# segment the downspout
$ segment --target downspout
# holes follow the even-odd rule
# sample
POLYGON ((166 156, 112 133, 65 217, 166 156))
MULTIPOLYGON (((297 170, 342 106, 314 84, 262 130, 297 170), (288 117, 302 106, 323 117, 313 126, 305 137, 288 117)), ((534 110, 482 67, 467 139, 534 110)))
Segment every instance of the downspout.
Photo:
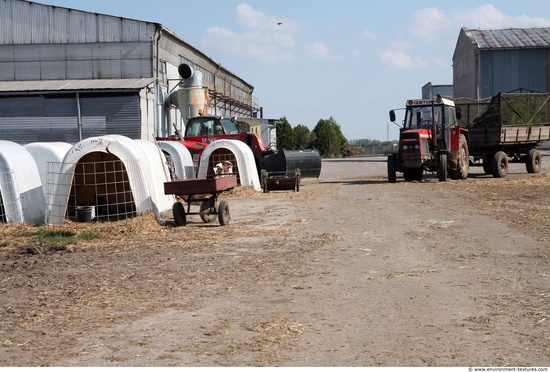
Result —
POLYGON ((154 130, 156 133, 156 137, 162 136, 160 125, 161 121, 159 115, 160 117, 160 98, 159 94, 160 90, 159 74, 160 62, 159 54, 160 46, 159 46, 162 35, 162 26, 159 24, 157 24, 157 33, 155 49, 156 57, 155 65, 156 63, 155 72, 155 92, 154 99, 155 103, 154 122, 154 130))
POLYGON ((82 141, 83 137, 82 139, 82 119, 81 112, 80 97, 79 92, 76 92, 76 97, 77 111, 78 129, 79 137, 79 141, 82 141))
POLYGON ((482 99, 481 98, 480 94, 481 76, 480 69, 481 71, 480 64, 480 54, 479 49, 475 49, 476 58, 476 62, 475 66, 476 70, 476 96, 476 100, 482 99))

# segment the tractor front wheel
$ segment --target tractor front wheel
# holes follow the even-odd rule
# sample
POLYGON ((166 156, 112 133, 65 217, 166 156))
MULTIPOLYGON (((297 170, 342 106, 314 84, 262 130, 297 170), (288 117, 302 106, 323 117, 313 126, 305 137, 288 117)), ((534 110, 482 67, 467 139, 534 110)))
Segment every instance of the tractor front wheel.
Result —
POLYGON ((396 159, 394 154, 392 154, 388 156, 387 161, 387 168, 388 180, 391 184, 396 182, 396 159))

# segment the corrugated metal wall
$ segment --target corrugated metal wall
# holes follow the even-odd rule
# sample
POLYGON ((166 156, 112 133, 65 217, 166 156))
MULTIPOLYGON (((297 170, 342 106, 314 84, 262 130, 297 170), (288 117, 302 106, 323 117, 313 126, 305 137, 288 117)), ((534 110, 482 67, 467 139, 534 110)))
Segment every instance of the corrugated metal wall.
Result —
POLYGON ((1 0, 0 5, 0 44, 51 44, 84 43, 116 42, 123 41, 151 41, 157 26, 156 24, 142 21, 75 10, 66 8, 50 6, 17 0, 1 0))
MULTIPOLYGON (((0 110, 3 114, 0 118, 0 138, 22 144, 34 142, 44 142, 61 141, 73 144, 79 142, 78 114, 76 94, 54 94, 43 96, 16 96, 0 98, 0 110)), ((80 94, 79 98, 82 121, 82 138, 101 136, 107 134, 119 134, 134 139, 140 139, 140 97, 137 93, 97 94, 80 94)))
POLYGON ((152 51, 152 43, 127 42, 121 43, 55 45, 0 45, 0 81, 40 80, 97 79, 110 79, 143 78, 153 76, 152 51))
POLYGON ((507 92, 521 88, 529 89, 542 92, 546 92, 546 62, 547 58, 545 49, 504 49, 500 50, 480 50, 481 67, 480 80, 480 98, 489 97, 493 96, 500 92, 507 92))

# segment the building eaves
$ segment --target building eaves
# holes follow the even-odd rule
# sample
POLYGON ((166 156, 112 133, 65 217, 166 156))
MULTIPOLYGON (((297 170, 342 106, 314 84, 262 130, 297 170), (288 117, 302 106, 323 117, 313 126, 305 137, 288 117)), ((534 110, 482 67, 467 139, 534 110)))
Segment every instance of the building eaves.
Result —
POLYGON ((512 49, 535 48, 546 48, 550 47, 550 28, 511 28, 509 29, 481 30, 477 29, 464 29, 466 36, 480 49, 512 49))
POLYGON ((140 90, 154 82, 156 78, 141 78, 139 79, 103 79, 81 80, 51 80, 29 81, 0 81, 0 94, 4 93, 39 92, 48 92, 52 91, 67 92, 105 90, 131 91, 140 90))

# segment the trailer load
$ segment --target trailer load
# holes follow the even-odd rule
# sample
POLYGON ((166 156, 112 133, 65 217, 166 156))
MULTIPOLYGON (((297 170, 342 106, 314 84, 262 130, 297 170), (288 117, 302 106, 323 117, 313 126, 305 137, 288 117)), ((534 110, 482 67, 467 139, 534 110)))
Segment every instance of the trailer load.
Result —
POLYGON ((505 177, 508 172, 508 163, 524 163, 528 173, 540 173, 542 158, 541 153, 538 147, 541 143, 550 141, 550 94, 546 93, 524 92, 511 92, 509 93, 499 93, 495 96, 480 100, 474 100, 466 98, 455 98, 454 102, 461 113, 461 125, 468 129, 469 139, 469 152, 471 165, 483 167, 485 173, 491 174, 495 177, 505 177))

